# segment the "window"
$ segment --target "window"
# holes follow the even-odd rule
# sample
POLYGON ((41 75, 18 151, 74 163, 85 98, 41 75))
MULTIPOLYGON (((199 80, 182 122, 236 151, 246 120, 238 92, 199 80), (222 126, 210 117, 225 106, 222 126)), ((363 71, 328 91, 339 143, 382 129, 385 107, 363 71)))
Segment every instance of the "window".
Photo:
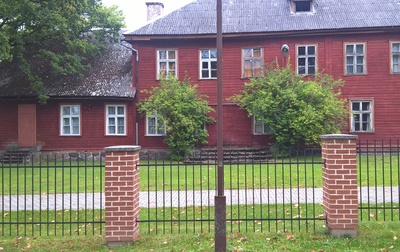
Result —
POLYGON ((203 79, 217 78, 217 50, 213 49, 209 50, 201 50, 200 53, 200 64, 201 68, 200 71, 201 73, 200 78, 203 79))
POLYGON ((169 75, 167 74, 173 74, 171 75, 176 76, 177 58, 177 52, 174 50, 158 50, 157 53, 157 68, 158 78, 165 78, 169 75))
POLYGON ((256 118, 254 115, 253 118, 253 124, 254 128, 253 129, 253 133, 256 135, 262 135, 271 134, 273 133, 271 128, 270 128, 268 124, 265 123, 265 121, 259 118, 256 118))
POLYGON ((124 105, 107 105, 106 108, 106 135, 126 135, 126 106, 124 105))
POLYGON ((62 136, 79 136, 80 134, 80 105, 62 105, 60 111, 61 123, 60 127, 61 127, 60 131, 62 136))
POLYGON ((346 57, 345 61, 346 69, 346 74, 350 75, 355 74, 363 74, 366 72, 365 69, 365 48, 364 44, 347 44, 345 45, 346 57))
POLYGON ((315 75, 316 73, 316 46, 314 45, 309 45, 307 46, 298 46, 297 49, 297 73, 300 75, 315 75))
POLYGON ((399 73, 400 75, 400 42, 394 42, 393 41, 391 50, 392 56, 392 73, 399 73))
POLYGON ((306 1, 301 1, 295 0, 295 12, 310 12, 311 10, 311 2, 310 0, 306 1))
POLYGON ((312 0, 290 0, 290 10, 292 14, 308 14, 313 12, 314 11, 313 7, 312 0))
POLYGON ((354 132, 371 132, 373 131, 372 122, 372 101, 370 100, 363 100, 359 101, 351 101, 351 110, 352 114, 351 119, 351 131, 354 132))
POLYGON ((165 130, 165 125, 162 119, 158 116, 157 117, 157 113, 155 113, 151 115, 147 115, 146 121, 147 123, 146 131, 147 135, 152 136, 160 136, 165 135, 166 129, 165 130))
POLYGON ((242 61, 242 77, 246 78, 249 77, 257 77, 261 76, 262 64, 262 48, 246 48, 242 50, 243 63, 242 61))

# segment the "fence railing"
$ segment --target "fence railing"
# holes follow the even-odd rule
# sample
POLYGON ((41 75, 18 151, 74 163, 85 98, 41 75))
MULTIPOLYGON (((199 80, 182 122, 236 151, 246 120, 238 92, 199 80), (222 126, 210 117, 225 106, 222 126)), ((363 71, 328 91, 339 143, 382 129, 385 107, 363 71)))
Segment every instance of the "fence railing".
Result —
POLYGON ((57 155, 34 155, 22 158, 18 158, 19 162, 15 163, 9 162, 0 162, 0 197, 0 236, 14 236, 63 235, 74 235, 101 234, 103 230, 103 225, 105 221, 103 212, 104 204, 103 194, 104 190, 104 157, 99 153, 95 155, 82 154, 78 159, 73 154, 57 155))
POLYGON ((367 141, 359 142, 357 151, 358 157, 359 198, 360 220, 366 221, 373 220, 379 221, 392 220, 400 220, 400 203, 399 199, 400 189, 400 141, 390 141, 367 141))
MULTIPOLYGON (((225 160, 224 168, 225 192, 227 203, 227 231, 234 232, 264 231, 315 230, 317 226, 322 227, 324 223, 321 187, 322 183, 320 151, 310 151, 307 155, 303 154, 292 157, 271 157, 267 159, 249 159, 252 155, 244 159, 232 152, 225 160)), ((163 158, 146 156, 142 155, 140 165, 141 179, 141 192, 147 203, 141 205, 141 227, 151 233, 198 232, 214 232, 214 198, 216 191, 216 164, 215 159, 204 159, 197 163, 195 158, 188 158, 189 162, 177 162, 163 158)), ((196 156, 202 155, 196 152, 196 156)))

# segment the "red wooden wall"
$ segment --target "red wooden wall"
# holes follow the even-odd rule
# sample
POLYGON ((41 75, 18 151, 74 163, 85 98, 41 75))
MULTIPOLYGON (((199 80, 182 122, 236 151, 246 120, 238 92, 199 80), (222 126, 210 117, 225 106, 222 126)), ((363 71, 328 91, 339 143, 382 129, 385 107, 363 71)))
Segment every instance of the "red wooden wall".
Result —
MULTIPOLYGON (((51 100, 45 105, 36 105, 37 140, 37 144, 42 146, 42 150, 46 151, 89 150, 102 150, 104 147, 118 145, 135 145, 135 126, 133 105, 133 101, 125 101, 79 100, 51 100), (117 104, 126 105, 127 111, 127 136, 105 136, 105 104, 117 104), (81 104, 81 136, 60 136, 60 105, 65 104, 81 104)), ((0 101, 0 150, 3 150, 11 144, 16 144, 18 140, 18 103, 15 101, 0 101)))
MULTIPOLYGON (((225 99, 241 91, 244 83, 249 80, 241 78, 241 49, 248 47, 262 47, 264 51, 264 63, 269 63, 277 59, 280 65, 284 65, 284 59, 280 51, 282 44, 288 44, 290 48, 288 62, 294 70, 296 66, 296 45, 308 45, 312 44, 317 46, 317 66, 319 72, 323 71, 337 78, 342 78, 346 83, 341 89, 343 98, 372 98, 374 102, 374 125, 375 131, 371 133, 358 133, 359 139, 396 139, 400 137, 400 120, 396 113, 400 105, 400 75, 390 74, 390 41, 400 41, 400 34, 390 33, 375 33, 373 34, 343 34, 313 36, 269 37, 262 37, 224 38, 223 43, 223 65, 224 133, 224 146, 265 146, 270 141, 270 137, 252 135, 252 127, 251 120, 243 110, 225 99), (344 76, 344 44, 349 42, 366 43, 366 61, 367 75, 344 76)), ((145 94, 140 93, 141 89, 148 89, 158 84, 156 69, 157 60, 156 53, 157 49, 176 49, 178 53, 178 76, 181 80, 186 76, 190 77, 192 83, 198 84, 198 91, 205 94, 209 97, 210 105, 215 108, 217 96, 217 80, 199 80, 199 50, 216 48, 215 39, 202 39, 171 40, 153 40, 133 43, 133 47, 139 51, 140 57, 139 68, 139 99, 145 98, 145 94)), ((139 122, 139 144, 144 148, 163 148, 162 137, 145 136, 145 118, 140 117, 139 122)), ((216 125, 209 125, 209 146, 216 146, 216 125)), ((342 132, 349 133, 349 125, 342 132)))

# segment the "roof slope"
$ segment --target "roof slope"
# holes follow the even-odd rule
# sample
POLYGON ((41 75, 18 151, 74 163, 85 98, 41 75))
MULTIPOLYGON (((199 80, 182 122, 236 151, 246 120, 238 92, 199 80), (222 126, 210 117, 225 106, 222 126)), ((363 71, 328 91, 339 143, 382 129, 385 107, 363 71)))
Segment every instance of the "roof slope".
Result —
MULTIPOLYGON (((271 32, 283 32, 303 30, 321 30, 344 29, 367 28, 380 28, 385 27, 400 26, 400 0, 314 0, 313 2, 315 13, 302 13, 292 14, 290 11, 290 0, 223 0, 223 33, 248 33, 271 32)), ((126 35, 189 35, 212 34, 216 33, 216 0, 196 0, 187 5, 167 15, 163 16, 132 32, 126 35)))
MULTIPOLYGON (((33 59, 30 63, 38 74, 42 79, 46 90, 46 94, 52 97, 108 97, 131 98, 135 96, 135 91, 132 87, 132 52, 128 49, 118 44, 108 44, 102 55, 88 59, 89 63, 91 67, 85 71, 82 77, 74 75, 64 76, 53 73, 48 70, 48 66, 36 64, 33 59)), ((29 82, 26 77, 20 70, 15 62, 4 62, 0 63, 0 97, 36 97, 37 95, 31 88, 29 82)))

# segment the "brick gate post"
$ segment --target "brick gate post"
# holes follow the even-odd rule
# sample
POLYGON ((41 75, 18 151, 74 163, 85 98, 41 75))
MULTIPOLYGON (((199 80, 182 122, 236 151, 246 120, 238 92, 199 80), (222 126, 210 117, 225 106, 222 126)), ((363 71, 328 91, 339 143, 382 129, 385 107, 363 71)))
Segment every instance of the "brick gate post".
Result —
POLYGON ((324 214, 326 218, 326 225, 331 234, 335 236, 340 236, 349 235, 353 237, 357 237, 358 223, 358 200, 357 177, 356 146, 357 136, 353 135, 335 134, 321 136, 322 144, 322 160, 325 164, 323 167, 323 202, 324 214))
POLYGON ((140 146, 113 146, 105 148, 105 161, 106 165, 105 172, 105 211, 106 215, 105 232, 105 237, 106 241, 109 246, 117 246, 132 243, 137 239, 139 231, 139 225, 137 221, 139 217, 139 154, 140 146))

